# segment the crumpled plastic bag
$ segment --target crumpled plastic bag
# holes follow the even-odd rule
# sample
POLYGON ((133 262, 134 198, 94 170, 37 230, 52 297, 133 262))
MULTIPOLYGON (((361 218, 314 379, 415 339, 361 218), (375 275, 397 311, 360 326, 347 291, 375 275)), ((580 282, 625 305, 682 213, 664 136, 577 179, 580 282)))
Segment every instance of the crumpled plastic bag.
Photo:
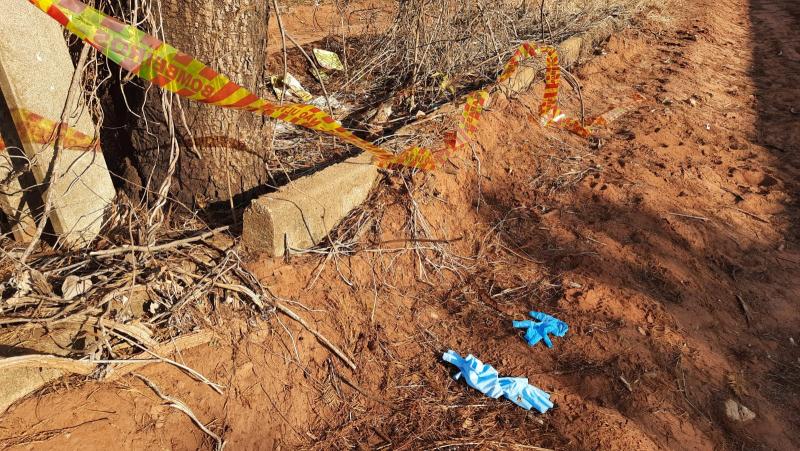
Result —
POLYGON ((319 65, 325 69, 332 70, 343 71, 345 68, 338 55, 334 52, 329 51, 317 48, 313 48, 312 51, 319 65))
POLYGON ((471 354, 463 358, 453 350, 449 350, 442 356, 445 361, 454 365, 460 370, 454 377, 457 380, 463 377, 468 385, 493 399, 503 396, 526 410, 534 408, 542 414, 554 406, 549 394, 536 387, 529 384, 527 378, 519 377, 498 377, 498 372, 490 365, 482 362, 471 354))
POLYGON ((531 347, 543 340, 548 348, 552 348, 553 345, 548 335, 548 333, 558 337, 562 337, 568 332, 568 325, 562 321, 550 315, 540 312, 530 311, 529 315, 537 321, 526 320, 522 321, 513 321, 513 328, 526 329, 525 339, 531 347))
POLYGON ((313 95, 306 91, 299 81, 291 74, 287 72, 284 76, 273 76, 270 78, 272 86, 276 96, 280 99, 284 96, 284 87, 292 94, 304 102, 308 102, 313 99, 313 95))

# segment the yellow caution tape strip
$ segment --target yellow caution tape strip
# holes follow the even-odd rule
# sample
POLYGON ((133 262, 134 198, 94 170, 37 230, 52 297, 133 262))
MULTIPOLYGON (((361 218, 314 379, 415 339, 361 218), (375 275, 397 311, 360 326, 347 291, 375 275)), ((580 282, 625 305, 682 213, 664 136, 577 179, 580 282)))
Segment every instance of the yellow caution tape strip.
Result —
MULTIPOLYGON (((169 91, 196 101, 226 108, 245 110, 334 136, 374 155, 374 163, 382 167, 400 166, 432 170, 440 166, 444 159, 467 144, 474 136, 481 113, 489 97, 488 91, 479 91, 468 96, 462 118, 456 130, 449 134, 442 149, 434 151, 414 146, 397 155, 388 150, 357 137, 340 123, 315 106, 302 104, 277 105, 261 98, 189 55, 132 26, 120 22, 77 0, 28 0, 34 5, 52 17, 73 33, 128 71, 169 91)), ((602 125, 600 120, 592 120, 586 128, 579 121, 566 117, 557 106, 560 72, 557 51, 551 47, 541 47, 526 43, 510 59, 498 81, 503 81, 513 76, 522 60, 544 54, 547 58, 545 95, 539 111, 541 125, 556 125, 586 138, 591 134, 591 127, 602 125)))
MULTIPOLYGON (((43 145, 56 142, 56 129, 60 135, 58 140, 62 148, 74 150, 93 151, 99 151, 99 140, 70 127, 65 123, 59 123, 24 109, 13 109, 11 111, 21 142, 43 145)), ((7 146, 0 135, 0 151, 5 150, 7 146)))

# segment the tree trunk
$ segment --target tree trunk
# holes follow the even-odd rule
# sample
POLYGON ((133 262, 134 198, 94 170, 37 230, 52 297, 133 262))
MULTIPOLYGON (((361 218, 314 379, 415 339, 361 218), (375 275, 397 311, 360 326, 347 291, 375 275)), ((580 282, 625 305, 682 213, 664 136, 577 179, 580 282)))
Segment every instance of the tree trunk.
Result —
MULTIPOLYGON (((169 172, 171 146, 172 142, 168 117, 172 117, 175 137, 180 148, 180 154, 171 183, 170 195, 187 205, 201 208, 218 203, 227 203, 231 196, 246 195, 268 181, 267 159, 269 128, 266 118, 247 112, 228 110, 172 96, 172 114, 164 114, 168 109, 163 100, 171 98, 155 86, 133 89, 128 85, 123 99, 114 99, 119 112, 121 103, 138 114, 127 113, 130 145, 133 149, 132 161, 143 185, 148 186, 151 193, 157 191, 169 172), (130 105, 137 97, 139 101, 139 109, 130 105)), ((205 63, 258 95, 266 93, 268 88, 267 61, 267 22, 269 18, 268 2, 264 0, 182 0, 162 3, 161 16, 165 41, 205 63)), ((154 12, 158 2, 152 2, 154 12)))

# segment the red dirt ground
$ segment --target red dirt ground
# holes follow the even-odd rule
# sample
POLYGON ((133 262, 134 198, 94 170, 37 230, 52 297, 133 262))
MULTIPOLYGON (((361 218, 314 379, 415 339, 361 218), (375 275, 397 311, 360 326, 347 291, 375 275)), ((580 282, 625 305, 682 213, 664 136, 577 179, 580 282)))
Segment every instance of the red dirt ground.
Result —
MULTIPOLYGON (((229 449, 359 448, 622 449, 799 449, 800 429, 800 235, 797 200, 800 141, 800 4, 791 0, 701 0, 680 4, 670 25, 649 24, 611 38, 601 55, 576 70, 590 114, 639 91, 647 100, 614 124, 596 146, 559 130, 532 125, 526 118, 538 91, 513 100, 498 99, 485 117, 473 155, 458 155, 446 171, 407 179, 389 175, 367 209, 373 219, 359 237, 361 250, 331 258, 300 254, 289 262, 262 260, 252 264, 261 279, 356 360, 359 370, 352 372, 296 324, 281 316, 245 322, 230 316, 212 319, 219 338, 209 346, 185 352, 179 359, 228 388, 221 396, 169 366, 151 366, 140 371, 166 393, 184 401, 210 429, 225 436, 229 449), (491 400, 451 378, 452 371, 439 357, 449 347, 492 364, 504 375, 525 376, 552 395, 557 407, 544 415, 526 412, 504 400, 491 400), (570 324, 570 332, 552 348, 529 348, 509 324, 534 309, 552 313, 570 324), (756 413, 756 419, 742 425, 725 418, 724 400, 735 399, 756 413), (441 242, 409 242, 410 231, 424 229, 441 242)), ((138 379, 131 375, 112 384, 68 379, 14 406, 0 420, 0 443, 11 449, 207 449, 212 443, 182 413, 167 407, 138 379)), ((564 103, 574 111, 574 98, 564 103)))

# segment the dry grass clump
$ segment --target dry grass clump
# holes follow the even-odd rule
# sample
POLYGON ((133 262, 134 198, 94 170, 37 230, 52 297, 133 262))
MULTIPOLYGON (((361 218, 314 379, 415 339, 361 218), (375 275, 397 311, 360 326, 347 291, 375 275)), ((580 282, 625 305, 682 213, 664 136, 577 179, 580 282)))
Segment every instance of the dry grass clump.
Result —
MULTIPOLYGON (((800 414, 800 400, 795 396, 785 397, 786 393, 796 393, 800 392, 800 357, 796 357, 797 353, 789 351, 785 357, 781 360, 770 358, 773 365, 767 375, 767 391, 771 398, 780 403, 786 405, 799 414, 800 414), (794 356, 794 360, 790 359, 794 356)), ((795 424, 800 424, 799 417, 795 417, 795 424)))
POLYGON ((361 417, 356 414, 351 422, 321 433, 313 449, 399 449, 403 450, 424 449, 456 449, 464 447, 495 450, 524 449, 542 450, 559 448, 566 445, 566 440, 551 426, 531 419, 532 414, 514 406, 494 403, 479 394, 444 385, 437 387, 421 386, 404 389, 410 396, 398 402, 384 415, 376 415, 372 411, 361 417), (516 432, 509 434, 509 429, 516 432))

